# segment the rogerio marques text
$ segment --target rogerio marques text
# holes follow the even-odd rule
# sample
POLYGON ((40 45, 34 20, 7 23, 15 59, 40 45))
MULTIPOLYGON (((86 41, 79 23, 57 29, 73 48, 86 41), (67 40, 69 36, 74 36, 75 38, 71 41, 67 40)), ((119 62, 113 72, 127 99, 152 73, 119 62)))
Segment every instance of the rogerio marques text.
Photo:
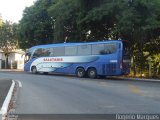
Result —
POLYGON ((116 114, 116 120, 160 120, 160 114, 116 114))

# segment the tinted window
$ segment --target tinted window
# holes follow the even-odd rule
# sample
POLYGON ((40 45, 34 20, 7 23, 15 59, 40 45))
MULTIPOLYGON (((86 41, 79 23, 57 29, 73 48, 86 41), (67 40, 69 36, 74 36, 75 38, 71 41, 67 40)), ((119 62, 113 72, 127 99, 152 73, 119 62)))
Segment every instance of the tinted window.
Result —
POLYGON ((130 50, 129 46, 130 48, 129 42, 125 41, 123 43, 123 49, 124 55, 129 55, 130 50))
POLYGON ((92 45, 92 54, 94 55, 98 55, 102 53, 100 52, 104 50, 104 44, 94 44, 96 45, 92 45))
POLYGON ((43 52, 43 49, 41 48, 37 48, 39 49, 36 49, 32 57, 33 58, 41 57, 43 52))
POLYGON ((65 47, 65 55, 68 56, 73 56, 77 55, 77 46, 67 46, 69 47, 65 47))
POLYGON ((48 56, 52 57, 56 55, 55 54, 54 48, 50 48, 49 51, 50 51, 50 55, 48 56))
POLYGON ((42 49, 42 56, 50 56, 51 51, 50 50, 49 48, 45 48, 47 49, 42 49))
POLYGON ((110 54, 115 53, 117 49, 116 44, 112 43, 114 44, 110 43, 108 44, 104 44, 104 48, 105 48, 103 52, 102 53, 106 54, 110 54))
POLYGON ((91 45, 80 45, 82 46, 78 46, 78 55, 91 55, 91 45))
POLYGON ((64 56, 65 55, 65 51, 64 47, 56 47, 52 49, 53 51, 53 55, 56 56, 64 56))
POLYGON ((92 45, 92 53, 93 55, 97 55, 102 54, 100 55, 105 54, 110 54, 115 53, 117 49, 116 44, 112 43, 114 44, 110 43, 108 44, 100 44, 92 45))
POLYGON ((50 50, 49 48, 44 49, 46 48, 39 48, 37 49, 36 49, 33 55, 33 58, 40 57, 50 56, 51 51, 50 50))

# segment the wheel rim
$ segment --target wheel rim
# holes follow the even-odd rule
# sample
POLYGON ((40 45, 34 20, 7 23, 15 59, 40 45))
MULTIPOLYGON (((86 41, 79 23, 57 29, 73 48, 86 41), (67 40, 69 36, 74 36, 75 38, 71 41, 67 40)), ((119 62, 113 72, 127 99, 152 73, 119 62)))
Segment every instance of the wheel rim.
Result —
POLYGON ((34 73, 36 73, 36 69, 34 67, 33 72, 34 73))
POLYGON ((78 71, 78 76, 81 77, 83 76, 83 71, 78 71))
POLYGON ((88 74, 89 77, 92 78, 96 78, 97 76, 96 70, 94 69, 89 69, 88 74))
POLYGON ((37 71, 36 67, 33 67, 32 72, 32 73, 36 74, 34 73, 37 73, 37 71))
POLYGON ((95 71, 90 71, 90 76, 95 76, 95 71))
POLYGON ((85 73, 84 69, 80 68, 78 68, 77 71, 77 77, 84 77, 84 71, 85 73))

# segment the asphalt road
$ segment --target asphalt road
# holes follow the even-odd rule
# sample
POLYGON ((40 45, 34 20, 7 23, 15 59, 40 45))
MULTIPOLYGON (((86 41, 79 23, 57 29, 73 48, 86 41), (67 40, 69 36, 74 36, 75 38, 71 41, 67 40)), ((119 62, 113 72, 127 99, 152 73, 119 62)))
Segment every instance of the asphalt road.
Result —
POLYGON ((81 78, 77 78, 73 76, 44 75, 35 75, 27 73, 21 72, 0 72, 1 78, 9 79, 10 78, 20 81, 22 83, 22 87, 19 90, 17 100, 16 102, 17 104, 15 109, 17 114, 95 114, 126 113, 139 113, 137 114, 144 113, 148 113, 153 114, 160 113, 160 83, 136 81, 122 80, 97 79, 81 78))
POLYGON ((5 99, 7 95, 9 90, 12 83, 12 80, 8 79, 1 79, 1 76, 0 79, 0 110, 2 106, 5 99))

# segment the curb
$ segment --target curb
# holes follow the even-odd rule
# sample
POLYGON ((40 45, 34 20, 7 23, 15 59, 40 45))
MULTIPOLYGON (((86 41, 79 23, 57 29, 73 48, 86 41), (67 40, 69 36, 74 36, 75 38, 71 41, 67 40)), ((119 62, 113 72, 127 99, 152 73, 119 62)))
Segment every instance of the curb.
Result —
POLYGON ((18 72, 25 71, 23 69, 0 69, 0 72, 18 72))
POLYGON ((7 110, 12 96, 13 90, 14 90, 15 84, 14 80, 12 80, 12 84, 6 97, 4 102, 3 103, 2 108, 0 110, 0 120, 4 120, 5 118, 6 113, 7 115, 7 110))
POLYGON ((137 81, 135 80, 139 81, 150 82, 160 82, 160 80, 153 79, 149 79, 137 78, 129 78, 129 80, 134 80, 137 81))
POLYGON ((112 79, 117 79, 126 80, 135 81, 139 82, 137 81, 142 82, 160 82, 160 80, 158 79, 152 79, 138 78, 132 78, 118 77, 112 77, 112 79))

